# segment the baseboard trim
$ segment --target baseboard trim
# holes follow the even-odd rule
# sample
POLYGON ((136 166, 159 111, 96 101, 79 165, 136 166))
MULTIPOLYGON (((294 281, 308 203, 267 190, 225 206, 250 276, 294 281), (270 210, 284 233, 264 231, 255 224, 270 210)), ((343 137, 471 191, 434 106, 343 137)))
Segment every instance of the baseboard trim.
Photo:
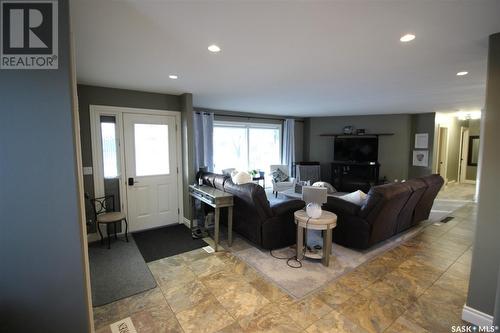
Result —
POLYGON ((462 313, 462 320, 466 321, 473 324, 477 326, 491 326, 493 323, 493 316, 489 315, 466 305, 464 305, 462 313))
POLYGON ((187 226, 189 229, 191 225, 191 221, 185 217, 183 219, 183 224, 187 226))

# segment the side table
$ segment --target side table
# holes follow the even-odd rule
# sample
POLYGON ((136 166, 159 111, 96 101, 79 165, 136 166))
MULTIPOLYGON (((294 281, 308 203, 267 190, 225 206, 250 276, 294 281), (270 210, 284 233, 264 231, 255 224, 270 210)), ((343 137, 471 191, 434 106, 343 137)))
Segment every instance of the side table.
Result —
POLYGON ((323 249, 322 264, 325 266, 329 266, 329 259, 332 248, 332 229, 336 227, 337 219, 336 214, 326 211, 322 211, 322 215, 318 219, 309 218, 307 215, 305 210, 299 210, 294 213, 294 219, 297 226, 297 241, 296 254, 298 260, 302 260, 304 255, 304 230, 324 230, 325 232, 323 238, 323 249))

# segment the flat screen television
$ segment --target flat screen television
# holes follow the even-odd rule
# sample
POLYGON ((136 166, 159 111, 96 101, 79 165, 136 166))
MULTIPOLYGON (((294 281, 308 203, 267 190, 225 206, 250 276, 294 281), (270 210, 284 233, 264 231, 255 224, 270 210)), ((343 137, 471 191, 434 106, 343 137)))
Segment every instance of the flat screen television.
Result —
POLYGON ((367 162, 374 162, 378 161, 378 137, 362 137, 359 136, 355 137, 336 137, 334 140, 334 157, 335 161, 367 162))

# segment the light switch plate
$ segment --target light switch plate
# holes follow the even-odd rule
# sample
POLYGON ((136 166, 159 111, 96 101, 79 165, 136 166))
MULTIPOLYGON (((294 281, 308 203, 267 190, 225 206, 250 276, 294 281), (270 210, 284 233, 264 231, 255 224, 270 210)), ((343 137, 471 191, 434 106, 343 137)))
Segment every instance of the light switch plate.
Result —
POLYGON ((92 175, 93 173, 93 168, 91 167, 83 167, 83 175, 92 175))

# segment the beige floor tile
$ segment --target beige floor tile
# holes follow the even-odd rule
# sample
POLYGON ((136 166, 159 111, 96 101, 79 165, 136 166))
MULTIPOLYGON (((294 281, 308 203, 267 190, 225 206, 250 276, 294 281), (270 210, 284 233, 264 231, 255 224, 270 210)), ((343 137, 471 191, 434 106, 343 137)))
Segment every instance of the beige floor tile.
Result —
POLYGON ((269 301, 252 286, 248 283, 244 282, 236 288, 225 288, 226 291, 216 296, 221 305, 237 320, 245 316, 247 316, 260 309, 271 302, 269 301))
POLYGON ((224 269, 203 277, 199 280, 216 296, 223 294, 229 290, 237 289, 241 287, 247 283, 242 277, 242 276, 228 269, 224 269))
POLYGON ((204 277, 225 269, 226 267, 225 263, 215 255, 211 255, 211 256, 188 263, 189 268, 200 278, 204 277))
POLYGON ((233 323, 225 327, 218 331, 216 332, 219 333, 241 333, 243 330, 244 329, 240 326, 238 322, 233 322, 233 323))
POLYGON ((340 333, 364 333, 369 332, 361 327, 354 323, 342 314, 334 310, 315 322, 310 326, 306 330, 307 333, 329 333, 333 332, 340 333))
POLYGON ((177 313, 176 316, 181 326, 185 333, 213 333, 218 331, 233 323, 234 319, 230 315, 218 301, 214 298, 209 298, 194 306, 186 310, 177 313))
POLYGON ((331 307, 334 308, 342 304, 352 297, 356 292, 343 284, 343 283, 335 281, 329 284, 324 288, 323 288, 318 292, 316 294, 320 299, 331 307))
POLYGON ((174 312, 177 313, 184 310, 189 308, 197 304, 211 296, 211 294, 207 288, 198 280, 194 280, 186 284, 180 285, 179 287, 173 288, 163 291, 165 297, 168 303, 174 312))
POLYGON ((462 308, 466 301, 467 296, 466 293, 461 293, 456 290, 451 291, 440 286, 435 284, 428 289, 426 291, 422 296, 422 298, 429 298, 433 300, 436 304, 440 304, 444 307, 450 306, 450 305, 454 306, 458 308, 462 308))
POLYGON ((342 276, 338 279, 336 281, 342 284, 352 290, 358 292, 364 289, 374 282, 376 278, 372 276, 365 270, 360 267, 360 268, 354 270, 342 276))
POLYGON ((271 302, 275 302, 288 296, 288 294, 272 283, 263 278, 259 277, 249 282, 251 286, 255 288, 261 294, 267 299, 271 302))
POLYGON ((283 313, 287 313, 302 329, 305 329, 325 315, 332 311, 332 308, 320 299, 317 295, 313 295, 305 298, 305 299, 282 304, 280 305, 280 309, 283 313))
POLYGON ((367 331, 373 333, 378 333, 382 332, 394 322, 405 310, 404 304, 400 301, 389 297, 383 297, 369 298, 363 295, 356 295, 347 302, 343 304, 339 307, 339 311, 350 320, 367 331))
POLYGON ((243 332, 248 333, 272 332, 275 333, 294 333, 303 331, 292 319, 287 313, 284 313, 280 310, 278 305, 274 303, 269 303, 261 309, 248 316, 242 317, 239 321, 240 326, 243 328, 243 332))
POLYGON ((167 305, 163 307, 156 307, 136 313, 131 316, 131 319, 137 332, 144 333, 184 333, 178 322, 176 318, 168 307, 167 305))
POLYGON ((400 317, 384 332, 389 333, 431 333, 431 332, 408 320, 403 317, 400 317))
POLYGON ((403 306, 406 307, 408 306, 418 298, 418 296, 424 293, 425 289, 416 287, 413 285, 409 289, 399 288, 400 284, 392 283, 385 279, 381 279, 359 293, 369 298, 386 297, 391 297, 401 301, 403 306))
POLYGON ((454 306, 451 303, 444 307, 442 303, 436 302, 433 296, 427 295, 420 298, 408 308, 403 317, 413 323, 431 332, 451 332, 451 325, 462 325, 461 314, 462 308, 454 306))
POLYGON ((135 313, 148 309, 156 307, 161 307, 167 305, 166 301, 160 289, 157 287, 142 293, 99 307, 93 308, 94 317, 94 321, 96 329, 119 320, 130 316, 135 313))

